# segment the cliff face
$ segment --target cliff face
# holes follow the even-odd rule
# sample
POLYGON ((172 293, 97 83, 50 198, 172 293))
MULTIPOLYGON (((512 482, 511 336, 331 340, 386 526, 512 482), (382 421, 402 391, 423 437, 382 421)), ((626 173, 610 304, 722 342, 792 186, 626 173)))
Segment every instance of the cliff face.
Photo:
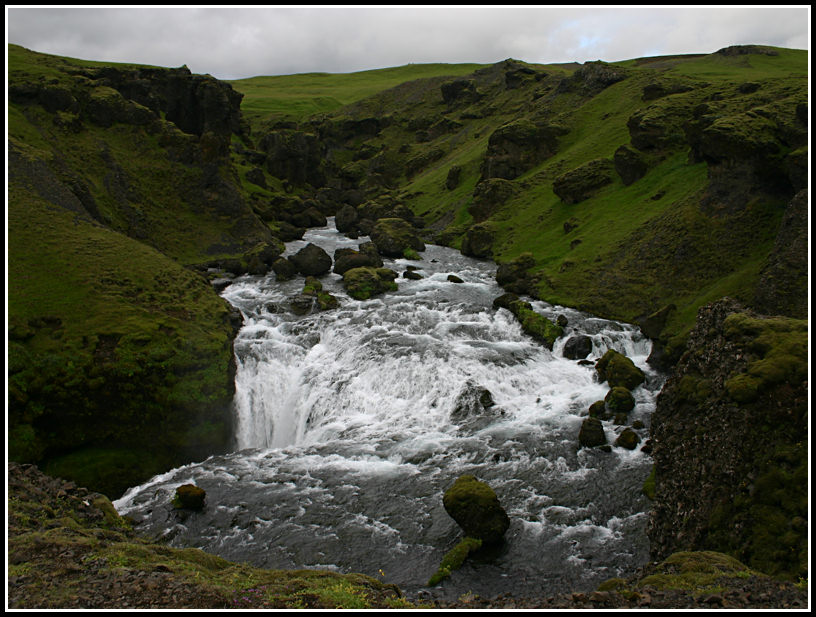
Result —
POLYGON ((258 255, 270 262, 283 248, 250 208, 229 160, 230 142, 240 132, 240 95, 211 77, 191 75, 189 70, 100 65, 47 56, 9 45, 8 235, 9 239, 8 331, 9 345, 9 455, 13 460, 38 463, 54 474, 73 479, 113 496, 165 469, 227 449, 230 443, 234 364, 232 341, 239 316, 215 293, 205 277, 186 267, 234 262, 239 273, 258 255))
POLYGON ((759 571, 793 580, 807 575, 808 463, 808 390, 807 321, 755 314, 732 300, 726 299, 702 308, 684 354, 660 394, 651 422, 656 478, 656 489, 649 533, 654 558, 661 559, 678 550, 715 550, 729 553, 759 571))

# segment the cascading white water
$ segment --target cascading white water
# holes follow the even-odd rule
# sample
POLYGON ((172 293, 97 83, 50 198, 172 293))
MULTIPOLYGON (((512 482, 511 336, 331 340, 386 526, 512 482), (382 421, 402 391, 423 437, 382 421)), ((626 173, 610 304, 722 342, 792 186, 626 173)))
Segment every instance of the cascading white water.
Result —
MULTIPOLYGON (((362 303, 344 294, 337 274, 322 276, 323 287, 342 300, 338 309, 297 317, 287 309, 288 299, 301 290, 303 279, 278 284, 273 277, 241 277, 223 293, 246 317, 236 342, 236 452, 164 474, 124 495, 115 505, 151 531, 162 531, 177 542, 268 567, 322 567, 377 575, 383 569, 389 580, 408 590, 420 588, 461 533, 441 507, 441 494, 461 473, 471 473, 493 486, 513 521, 503 553, 491 564, 469 564, 446 582, 438 593, 480 592, 484 595, 509 591, 522 595, 591 587, 601 580, 635 569, 647 559, 645 500, 639 491, 652 463, 644 453, 615 447, 611 453, 577 448, 577 433, 590 405, 604 397, 609 387, 595 381, 593 367, 562 358, 562 346, 572 333, 588 334, 593 342, 592 360, 611 347, 631 357, 648 375, 647 383, 634 391, 637 405, 628 418, 647 424, 662 379, 645 364, 651 345, 634 327, 535 301, 534 309, 554 319, 558 314, 568 317, 567 332, 551 352, 525 335, 508 311, 492 309, 492 300, 503 292, 494 281, 495 265, 463 257, 454 250, 430 245, 419 262, 399 260, 385 265, 401 272, 409 263, 419 267, 423 280, 398 279, 399 290, 362 303), (162 503, 182 481, 194 481, 208 492, 208 509, 182 521, 162 503), (472 415, 453 413, 474 388, 488 389, 495 404, 472 415), (448 282, 448 273, 456 273, 464 283, 448 282)), ((289 253, 312 241, 332 253, 336 247, 359 244, 336 233, 331 224, 288 246, 289 253)), ((604 423, 610 443, 624 427, 604 423)))

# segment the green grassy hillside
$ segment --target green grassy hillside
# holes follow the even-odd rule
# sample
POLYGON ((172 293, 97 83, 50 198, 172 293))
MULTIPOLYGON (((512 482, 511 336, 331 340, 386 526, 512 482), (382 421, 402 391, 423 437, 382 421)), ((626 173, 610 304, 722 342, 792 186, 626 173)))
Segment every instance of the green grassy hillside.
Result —
POLYGON ((279 121, 299 121, 318 113, 329 112, 405 82, 428 77, 464 75, 483 66, 476 64, 410 64, 404 66, 342 74, 320 73, 309 73, 280 76, 260 76, 228 82, 243 95, 242 112, 255 129, 279 121))
POLYGON ((410 81, 299 124, 299 132, 324 136, 326 155, 322 163, 331 182, 363 189, 362 213, 376 205, 405 205, 422 218, 437 241, 458 246, 474 223, 493 234, 490 255, 500 263, 528 251, 535 256, 536 293, 547 300, 630 321, 642 319, 665 306, 673 305, 662 339, 679 349, 701 305, 728 294, 751 304, 789 201, 802 184, 806 148, 807 52, 768 48, 745 48, 709 54, 572 66, 541 66, 508 61, 463 76, 410 81), (560 197, 553 189, 568 171, 590 183, 592 172, 584 166, 593 162, 606 170, 603 184, 577 199, 560 197), (617 149, 625 146, 644 168, 640 177, 625 183, 615 161, 617 149), (356 124, 369 129, 351 134, 345 127, 356 124), (446 182, 452 170, 459 172, 455 184, 446 182), (542 153, 542 141, 555 141, 542 153), (450 94, 457 82, 464 90, 450 94), (499 173, 484 170, 492 165, 499 173))

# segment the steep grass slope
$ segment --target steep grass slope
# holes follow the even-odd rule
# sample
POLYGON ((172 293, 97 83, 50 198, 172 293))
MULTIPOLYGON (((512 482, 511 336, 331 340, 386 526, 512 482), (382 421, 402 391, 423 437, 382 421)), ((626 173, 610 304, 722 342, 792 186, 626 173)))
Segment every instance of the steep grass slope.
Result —
POLYGON ((161 69, 131 65, 105 65, 39 54, 9 45, 8 163, 9 456, 14 460, 37 463, 53 473, 81 482, 114 497, 130 486, 170 467, 223 450, 230 444, 234 362, 231 351, 235 325, 233 312, 199 273, 181 266, 244 259, 254 251, 283 248, 245 203, 225 154, 237 123, 239 98, 213 79, 192 76, 186 69, 161 69))

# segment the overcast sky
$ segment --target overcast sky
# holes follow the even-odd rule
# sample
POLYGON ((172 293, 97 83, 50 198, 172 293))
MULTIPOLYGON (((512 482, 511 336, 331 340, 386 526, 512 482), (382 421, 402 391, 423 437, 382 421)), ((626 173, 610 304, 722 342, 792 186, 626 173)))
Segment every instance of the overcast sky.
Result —
POLYGON ((222 79, 310 72, 347 72, 417 63, 491 63, 510 58, 536 63, 597 60, 614 61, 646 56, 691 53, 709 53, 733 44, 761 44, 809 50, 810 43, 810 10, 807 5, 763 7, 637 7, 431 6, 399 7, 203 7, 68 8, 6 7, 7 41, 41 52, 92 60, 135 63, 174 67, 186 64, 194 73, 207 73, 222 79))

